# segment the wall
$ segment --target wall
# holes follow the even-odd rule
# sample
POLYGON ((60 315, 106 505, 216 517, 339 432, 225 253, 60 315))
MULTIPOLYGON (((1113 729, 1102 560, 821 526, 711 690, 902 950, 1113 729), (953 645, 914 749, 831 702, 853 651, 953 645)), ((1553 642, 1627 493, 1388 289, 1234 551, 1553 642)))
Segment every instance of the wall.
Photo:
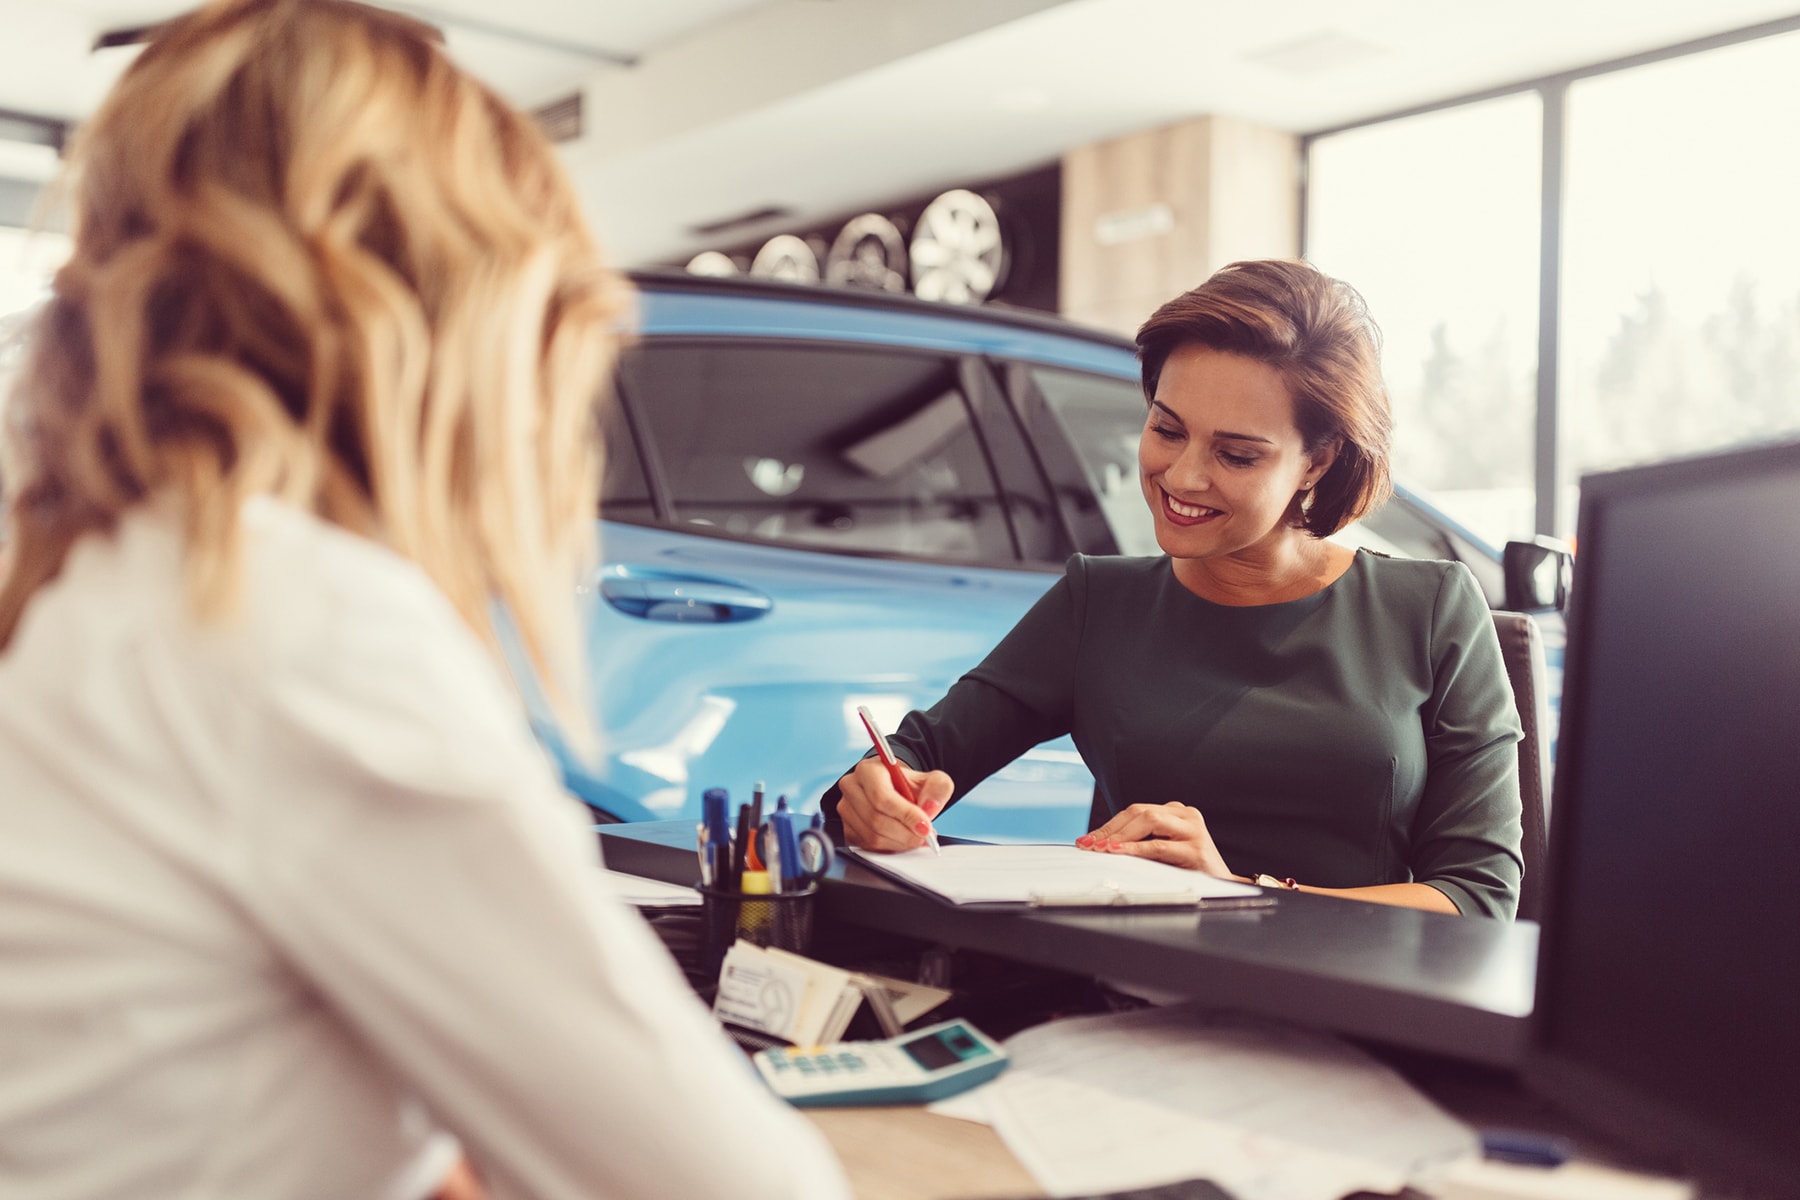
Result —
POLYGON ((1224 264, 1246 258, 1298 256, 1300 147, 1296 136, 1228 117, 1208 116, 1083 147, 1066 155, 1062 164, 1061 312, 1072 319, 1129 334, 1162 302, 1196 285, 1224 264))

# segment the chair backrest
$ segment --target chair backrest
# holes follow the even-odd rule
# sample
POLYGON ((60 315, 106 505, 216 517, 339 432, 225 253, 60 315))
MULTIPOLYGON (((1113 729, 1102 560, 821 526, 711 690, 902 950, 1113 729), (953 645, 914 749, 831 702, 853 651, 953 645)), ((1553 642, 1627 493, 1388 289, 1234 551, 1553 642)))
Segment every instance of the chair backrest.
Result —
POLYGON ((1518 747, 1523 826, 1522 854, 1524 869, 1517 916, 1522 919, 1540 920, 1543 900, 1550 794, 1549 716, 1547 686, 1547 664, 1542 636, 1536 623, 1524 613, 1495 610, 1493 617, 1524 735, 1518 747))

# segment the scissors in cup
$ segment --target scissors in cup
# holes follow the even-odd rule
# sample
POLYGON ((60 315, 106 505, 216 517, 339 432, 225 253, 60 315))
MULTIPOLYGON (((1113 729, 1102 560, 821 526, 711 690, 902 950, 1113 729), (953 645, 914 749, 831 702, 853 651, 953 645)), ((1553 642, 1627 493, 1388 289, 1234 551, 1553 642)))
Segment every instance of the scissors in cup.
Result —
POLYGON ((774 813, 759 831, 758 846, 761 856, 778 875, 780 891, 798 890, 813 885, 828 872, 834 860, 834 851, 829 838, 816 818, 811 828, 796 828, 795 814, 785 806, 785 798, 781 798, 774 813))

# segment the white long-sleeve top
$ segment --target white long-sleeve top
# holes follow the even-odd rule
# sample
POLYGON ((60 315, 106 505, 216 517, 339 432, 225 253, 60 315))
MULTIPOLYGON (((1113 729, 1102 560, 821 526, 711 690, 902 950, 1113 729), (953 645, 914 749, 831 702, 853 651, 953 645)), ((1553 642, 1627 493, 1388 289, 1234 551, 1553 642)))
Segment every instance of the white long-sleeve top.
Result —
POLYGON ((34 598, 0 663, 0 1196, 15 1200, 151 1197, 172 1200, 416 1200, 433 1192, 462 1140, 497 1200, 614 1197, 842 1197, 849 1188, 818 1133, 762 1087, 698 1002, 647 925, 607 891, 584 811, 560 787, 501 668, 421 570, 383 548, 270 500, 246 506, 245 595, 235 618, 197 625, 185 601, 177 521, 151 507, 76 545, 61 575, 34 598))

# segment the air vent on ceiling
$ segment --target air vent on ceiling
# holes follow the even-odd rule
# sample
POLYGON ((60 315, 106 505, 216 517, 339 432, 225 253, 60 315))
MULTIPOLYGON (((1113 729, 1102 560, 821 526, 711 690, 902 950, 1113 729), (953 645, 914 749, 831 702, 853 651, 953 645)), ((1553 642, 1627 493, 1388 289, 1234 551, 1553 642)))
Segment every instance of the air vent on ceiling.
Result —
POLYGON ((1383 47, 1349 35, 1334 31, 1324 31, 1285 42, 1245 56, 1244 60, 1297 76, 1314 76, 1388 53, 1383 47))
POLYGON ((538 122, 548 137, 555 142, 565 142, 579 138, 583 131, 583 92, 577 91, 533 110, 532 115, 538 122))

